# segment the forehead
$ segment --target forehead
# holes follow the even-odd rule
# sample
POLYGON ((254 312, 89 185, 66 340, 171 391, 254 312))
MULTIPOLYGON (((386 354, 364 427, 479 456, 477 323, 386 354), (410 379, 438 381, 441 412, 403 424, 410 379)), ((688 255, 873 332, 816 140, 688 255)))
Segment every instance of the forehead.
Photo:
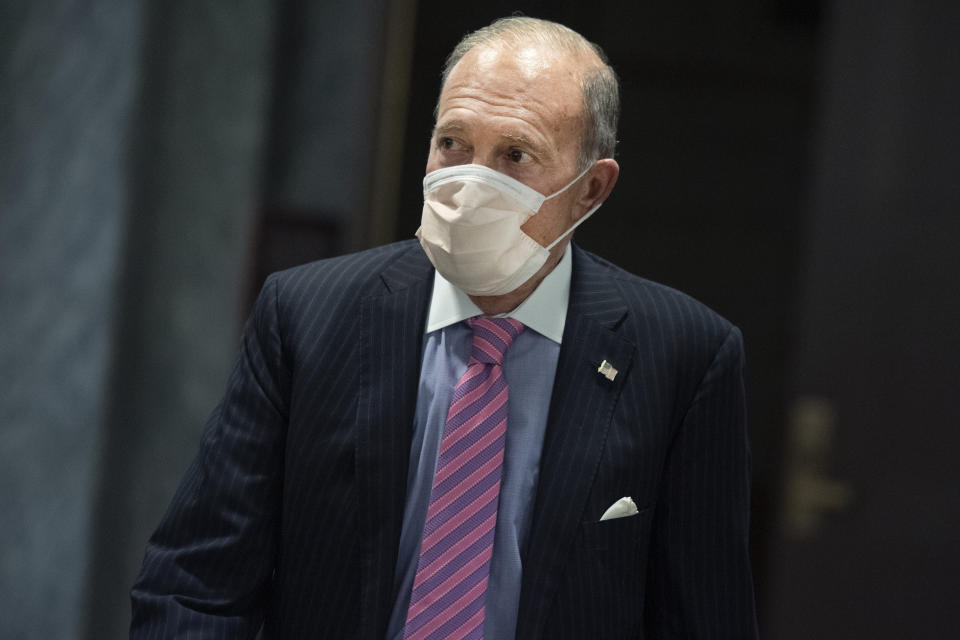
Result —
POLYGON ((460 120, 474 116, 491 121, 499 119, 506 121, 514 120, 538 129, 540 134, 548 137, 578 133, 583 107, 582 93, 579 80, 582 64, 568 54, 558 53, 555 49, 536 44, 518 45, 493 44, 478 46, 468 52, 451 71, 443 88, 438 105, 438 126, 446 119, 454 118, 460 120))

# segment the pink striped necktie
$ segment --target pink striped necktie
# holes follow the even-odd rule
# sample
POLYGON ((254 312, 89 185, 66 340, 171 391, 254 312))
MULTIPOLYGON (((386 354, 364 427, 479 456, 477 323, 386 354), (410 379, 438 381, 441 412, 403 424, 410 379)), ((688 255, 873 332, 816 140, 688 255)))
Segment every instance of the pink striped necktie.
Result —
POLYGON ((455 388, 442 437, 423 534, 420 554, 404 630, 404 640, 436 640, 483 639, 485 600, 497 515, 507 419, 508 388, 502 367, 505 352, 524 329, 524 324, 511 318, 476 317, 466 320, 473 331, 472 352, 467 369, 455 388))

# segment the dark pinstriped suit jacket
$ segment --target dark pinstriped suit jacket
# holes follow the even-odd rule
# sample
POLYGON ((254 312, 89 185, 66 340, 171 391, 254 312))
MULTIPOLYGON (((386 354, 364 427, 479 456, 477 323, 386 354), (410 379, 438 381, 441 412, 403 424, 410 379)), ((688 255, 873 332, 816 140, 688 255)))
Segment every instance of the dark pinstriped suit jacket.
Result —
MULTIPOLYGON (((133 588, 133 638, 251 638, 263 620, 265 638, 383 639, 394 597, 394 577, 425 320, 431 293, 433 268, 414 240, 276 273, 267 280, 245 332, 241 354, 224 399, 207 425, 199 453, 148 546, 141 574, 133 588)), ((741 335, 735 327, 688 296, 629 274, 575 247, 572 289, 544 447, 530 537, 526 546, 517 639, 672 638, 754 638, 756 632, 748 549, 748 456, 744 420, 741 335), (622 496, 631 496, 641 510, 636 516, 598 523, 605 509, 622 496), (602 359, 619 370, 613 382, 596 373, 602 359)))

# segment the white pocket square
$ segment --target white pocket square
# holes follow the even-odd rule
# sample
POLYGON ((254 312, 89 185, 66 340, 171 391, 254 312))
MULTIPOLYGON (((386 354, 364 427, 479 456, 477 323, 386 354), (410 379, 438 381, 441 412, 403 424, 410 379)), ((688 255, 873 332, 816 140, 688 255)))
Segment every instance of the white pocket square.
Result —
POLYGON ((601 521, 635 515, 638 511, 637 507, 631 497, 623 497, 617 501, 606 510, 600 519, 601 521))

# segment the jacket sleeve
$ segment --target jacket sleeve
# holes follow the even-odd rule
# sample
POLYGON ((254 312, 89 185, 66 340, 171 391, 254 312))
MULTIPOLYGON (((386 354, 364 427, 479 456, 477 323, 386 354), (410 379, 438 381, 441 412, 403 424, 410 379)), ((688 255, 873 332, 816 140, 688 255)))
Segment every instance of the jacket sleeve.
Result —
POLYGON ((133 613, 130 638, 253 638, 262 623, 264 599, 275 567, 289 378, 283 363, 279 326, 276 279, 274 275, 266 282, 244 332, 240 354, 224 398, 206 425, 197 456, 189 468, 166 513, 147 546, 142 568, 131 593, 133 613))
POLYGON ((745 420, 742 336, 734 326, 726 336, 697 389, 674 438, 666 460, 653 528, 645 606, 646 638, 747 639, 757 637, 752 578, 748 553, 749 503, 749 452, 745 420))

